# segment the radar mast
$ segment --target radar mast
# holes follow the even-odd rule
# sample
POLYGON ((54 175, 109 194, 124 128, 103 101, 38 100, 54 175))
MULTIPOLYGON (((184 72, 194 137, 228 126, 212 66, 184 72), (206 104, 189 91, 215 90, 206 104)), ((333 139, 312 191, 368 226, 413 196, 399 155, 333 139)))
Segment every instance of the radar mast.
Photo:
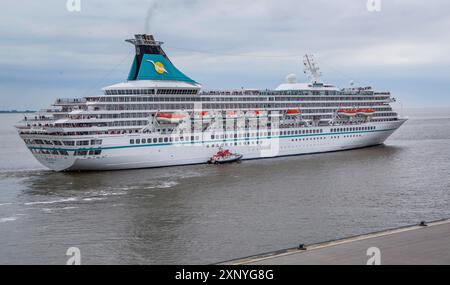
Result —
POLYGON ((303 59, 304 68, 304 72, 308 77, 309 80, 314 84, 320 84, 322 83, 321 78, 322 73, 321 73, 319 68, 316 64, 313 55, 310 55, 306 54, 303 59))

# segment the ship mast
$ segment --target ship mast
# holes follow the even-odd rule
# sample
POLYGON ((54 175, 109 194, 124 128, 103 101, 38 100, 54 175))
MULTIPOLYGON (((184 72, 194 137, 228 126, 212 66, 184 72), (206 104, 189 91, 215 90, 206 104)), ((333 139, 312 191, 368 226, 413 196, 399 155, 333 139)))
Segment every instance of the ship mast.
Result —
POLYGON ((309 80, 314 84, 320 84, 322 83, 321 78, 322 73, 321 73, 319 68, 315 63, 313 55, 310 55, 306 54, 303 59, 304 68, 304 72, 308 77, 309 80))

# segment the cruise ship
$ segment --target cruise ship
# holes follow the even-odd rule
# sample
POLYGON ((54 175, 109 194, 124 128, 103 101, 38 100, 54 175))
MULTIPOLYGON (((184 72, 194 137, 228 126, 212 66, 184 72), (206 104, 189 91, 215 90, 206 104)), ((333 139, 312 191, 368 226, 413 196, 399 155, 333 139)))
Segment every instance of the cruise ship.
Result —
POLYGON ((140 34, 125 41, 134 45, 136 53, 126 81, 103 88, 101 95, 72 99, 59 99, 50 107, 23 118, 16 127, 26 146, 41 164, 55 171, 80 171, 133 169, 207 163, 215 154, 224 149, 240 155, 243 160, 339 151, 367 147, 381 144, 405 122, 390 106, 395 100, 389 92, 378 92, 370 87, 351 87, 342 89, 322 82, 319 69, 312 56, 306 55, 303 61, 305 72, 308 76, 308 83, 299 83, 294 74, 288 75, 285 82, 274 89, 259 90, 249 89, 210 91, 203 90, 201 85, 176 68, 162 48, 162 42, 156 41, 152 35, 140 34))

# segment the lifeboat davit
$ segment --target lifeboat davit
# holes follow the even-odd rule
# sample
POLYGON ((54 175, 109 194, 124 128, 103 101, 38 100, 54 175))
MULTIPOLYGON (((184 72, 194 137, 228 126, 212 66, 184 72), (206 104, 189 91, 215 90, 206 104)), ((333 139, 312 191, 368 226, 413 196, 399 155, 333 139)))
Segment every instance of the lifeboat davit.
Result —
POLYGON ((348 117, 353 117, 357 115, 357 110, 355 109, 340 109, 337 111, 338 115, 348 117))
POLYGON ((287 110, 286 114, 290 116, 297 116, 301 115, 301 113, 299 109, 291 109, 287 110))
POLYGON ((371 108, 368 108, 364 109, 359 109, 357 110, 357 114, 367 116, 373 115, 375 111, 373 111, 375 110, 371 108))
POLYGON ((156 115, 156 119, 159 123, 163 123, 178 124, 182 122, 187 116, 186 114, 180 113, 157 113, 156 115))
POLYGON ((231 118, 229 119, 233 118, 237 118, 238 116, 237 112, 235 111, 227 111, 225 115, 226 115, 226 118, 231 118))

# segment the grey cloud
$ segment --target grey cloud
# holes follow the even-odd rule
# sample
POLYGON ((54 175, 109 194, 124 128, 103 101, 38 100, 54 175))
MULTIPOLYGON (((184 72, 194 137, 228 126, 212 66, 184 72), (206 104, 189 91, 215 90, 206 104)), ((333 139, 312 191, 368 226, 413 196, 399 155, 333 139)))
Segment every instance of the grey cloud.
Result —
MULTIPOLYGON (((366 0, 260 0, 256 1, 244 0, 132 0, 126 1, 82 0, 82 13, 69 13, 65 8, 65 0, 27 1, 3 1, 0 16, 3 24, 0 28, 0 67, 7 70, 0 73, 0 95, 7 106, 19 106, 14 97, 24 88, 31 91, 34 85, 39 85, 42 98, 36 101, 30 96, 29 106, 39 106, 45 100, 51 101, 59 93, 51 90, 65 91, 63 87, 52 88, 55 73, 62 73, 58 80, 70 86, 70 94, 75 93, 77 83, 82 90, 99 83, 108 84, 126 77, 133 49, 122 40, 145 30, 147 25, 159 40, 166 42, 166 48, 175 63, 183 70, 208 88, 248 86, 263 88, 274 87, 289 72, 301 73, 300 58, 306 52, 315 53, 327 79, 336 80, 342 85, 354 78, 368 83, 375 82, 387 86, 393 78, 448 80, 450 61, 447 54, 450 49, 450 20, 447 15, 450 8, 450 2, 442 0, 423 1, 413 0, 382 0, 382 12, 370 14, 366 9, 366 0), (105 80, 100 80, 108 73, 113 74, 105 80)), ((424 83, 417 87, 417 92, 424 92, 428 86, 424 83)), ((448 90, 440 89, 436 93, 443 94, 448 90)))

